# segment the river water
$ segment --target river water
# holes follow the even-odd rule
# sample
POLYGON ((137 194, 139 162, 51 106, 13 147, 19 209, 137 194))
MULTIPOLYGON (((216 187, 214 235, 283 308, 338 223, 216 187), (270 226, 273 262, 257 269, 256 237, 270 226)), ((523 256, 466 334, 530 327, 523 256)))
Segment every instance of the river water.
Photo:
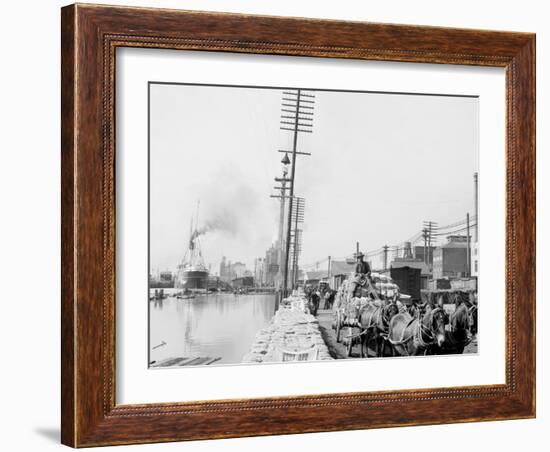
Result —
MULTIPOLYGON (((183 300, 170 296, 163 300, 149 301, 150 347, 150 362, 179 357, 222 357, 214 364, 231 364, 240 363, 243 357, 249 350, 258 331, 269 323, 275 311, 275 294, 236 295, 230 294, 215 294, 206 296, 199 296, 193 299, 183 300)), ((165 293, 174 293, 169 289, 165 289, 165 293)))

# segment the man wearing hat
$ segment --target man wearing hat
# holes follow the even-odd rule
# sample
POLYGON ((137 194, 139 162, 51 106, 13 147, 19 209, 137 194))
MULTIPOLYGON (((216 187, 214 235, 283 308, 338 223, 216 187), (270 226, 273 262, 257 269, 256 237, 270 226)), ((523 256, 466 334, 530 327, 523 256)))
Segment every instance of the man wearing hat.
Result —
POLYGON ((370 277, 371 270, 369 264, 363 260, 364 254, 360 252, 356 252, 355 256, 357 260, 354 277, 350 285, 349 292, 349 297, 350 299, 356 296, 357 287, 365 285, 366 279, 370 277))

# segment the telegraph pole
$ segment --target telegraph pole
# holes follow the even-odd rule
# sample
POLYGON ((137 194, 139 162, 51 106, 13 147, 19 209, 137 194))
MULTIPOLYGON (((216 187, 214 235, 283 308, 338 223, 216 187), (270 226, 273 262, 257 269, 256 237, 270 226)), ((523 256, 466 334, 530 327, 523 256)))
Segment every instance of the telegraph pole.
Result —
POLYGON ((286 152, 281 161, 282 165, 282 177, 273 179, 282 185, 276 186, 272 188, 281 192, 275 195, 270 195, 271 198, 276 198, 280 199, 279 227, 278 234, 278 266, 279 264, 278 273, 278 284, 281 284, 282 277, 281 276, 283 271, 281 267, 282 262, 286 260, 284 236, 285 212, 285 207, 287 196, 287 191, 290 187, 288 185, 291 180, 287 177, 288 173, 288 167, 290 163, 290 160, 286 152))
POLYGON ((384 257, 384 270, 387 270, 387 262, 389 246, 388 245, 384 245, 383 247, 384 257))
MULTIPOLYGON (((301 89, 294 91, 283 91, 282 105, 281 114, 280 129, 293 132, 293 138, 291 166, 288 197, 289 201, 287 230, 286 237, 284 263, 284 269, 283 288, 285 295, 287 295, 289 278, 289 269, 290 247, 292 228, 292 214, 293 210, 297 155, 311 155, 308 153, 297 151, 298 135, 299 132, 312 133, 313 109, 315 95, 303 93, 301 89)), ((278 151, 288 153, 287 149, 278 151)))
POLYGON ((427 258, 427 248, 428 234, 428 230, 427 228, 423 228, 422 232, 422 236, 424 240, 424 262, 426 265, 428 261, 427 258))
POLYGON ((331 276, 331 256, 328 256, 327 274, 327 278, 330 278, 331 276))
POLYGON ((437 227, 438 223, 433 221, 424 221, 424 225, 423 234, 425 234, 425 249, 424 254, 425 258, 425 262, 428 266, 430 262, 429 256, 431 252, 432 246, 432 240, 434 231, 437 227))
POLYGON ((289 201, 289 218, 287 230, 285 253, 284 282, 283 284, 285 297, 287 295, 288 287, 289 254, 290 252, 291 226, 291 218, 293 205, 294 187, 296 164, 296 157, 298 133, 298 122, 300 103, 301 95, 301 91, 298 89, 296 99, 296 105, 294 123, 294 133, 292 154, 289 201))

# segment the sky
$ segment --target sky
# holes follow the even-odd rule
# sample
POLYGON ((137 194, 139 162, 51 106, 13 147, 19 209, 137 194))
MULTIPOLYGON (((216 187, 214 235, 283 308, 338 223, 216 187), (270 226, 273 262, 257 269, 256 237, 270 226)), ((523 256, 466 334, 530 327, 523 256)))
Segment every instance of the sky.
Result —
MULTIPOLYGON (((474 172, 478 171, 478 98, 462 97, 328 91, 316 91, 313 134, 299 133, 298 150, 312 155, 297 157, 295 194, 306 199, 301 265, 309 266, 330 256, 334 259, 352 255, 358 241, 362 251, 376 250, 385 245, 398 245, 422 229, 422 221, 431 220, 443 225, 464 219, 467 213, 474 214, 474 172)), ((281 177, 281 154, 277 149, 292 149, 293 133, 279 129, 282 89, 180 85, 174 84, 150 84, 150 258, 152 270, 173 270, 183 257, 189 238, 190 220, 198 214, 199 226, 210 226, 200 240, 205 261, 217 273, 221 257, 243 262, 252 270, 254 258, 265 256, 265 252, 277 238, 279 201, 272 198, 275 177, 281 177)))

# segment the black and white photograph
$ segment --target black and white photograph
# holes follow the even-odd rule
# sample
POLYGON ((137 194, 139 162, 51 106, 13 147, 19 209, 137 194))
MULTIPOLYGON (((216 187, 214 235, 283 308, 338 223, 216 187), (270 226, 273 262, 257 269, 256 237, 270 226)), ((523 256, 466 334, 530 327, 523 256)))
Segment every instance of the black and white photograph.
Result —
POLYGON ((2 3, 3 83, 1 273, 4 281, 2 403, 5 421, 0 443, 7 452, 60 452, 65 449, 115 447, 119 452, 268 452, 362 450, 420 452, 473 452, 488 441, 496 452, 547 452, 550 427, 550 335, 545 324, 550 312, 544 275, 550 272, 550 176, 550 70, 550 30, 546 3, 534 0, 469 2, 450 9, 437 0, 372 2, 345 1, 137 0, 29 1, 2 3))
POLYGON ((479 99, 476 95, 334 90, 321 87, 209 85, 150 81, 148 85, 148 215, 149 219, 148 288, 148 364, 151 369, 183 367, 413 357, 436 359, 440 356, 478 353, 479 216, 478 193, 479 169, 479 99))

